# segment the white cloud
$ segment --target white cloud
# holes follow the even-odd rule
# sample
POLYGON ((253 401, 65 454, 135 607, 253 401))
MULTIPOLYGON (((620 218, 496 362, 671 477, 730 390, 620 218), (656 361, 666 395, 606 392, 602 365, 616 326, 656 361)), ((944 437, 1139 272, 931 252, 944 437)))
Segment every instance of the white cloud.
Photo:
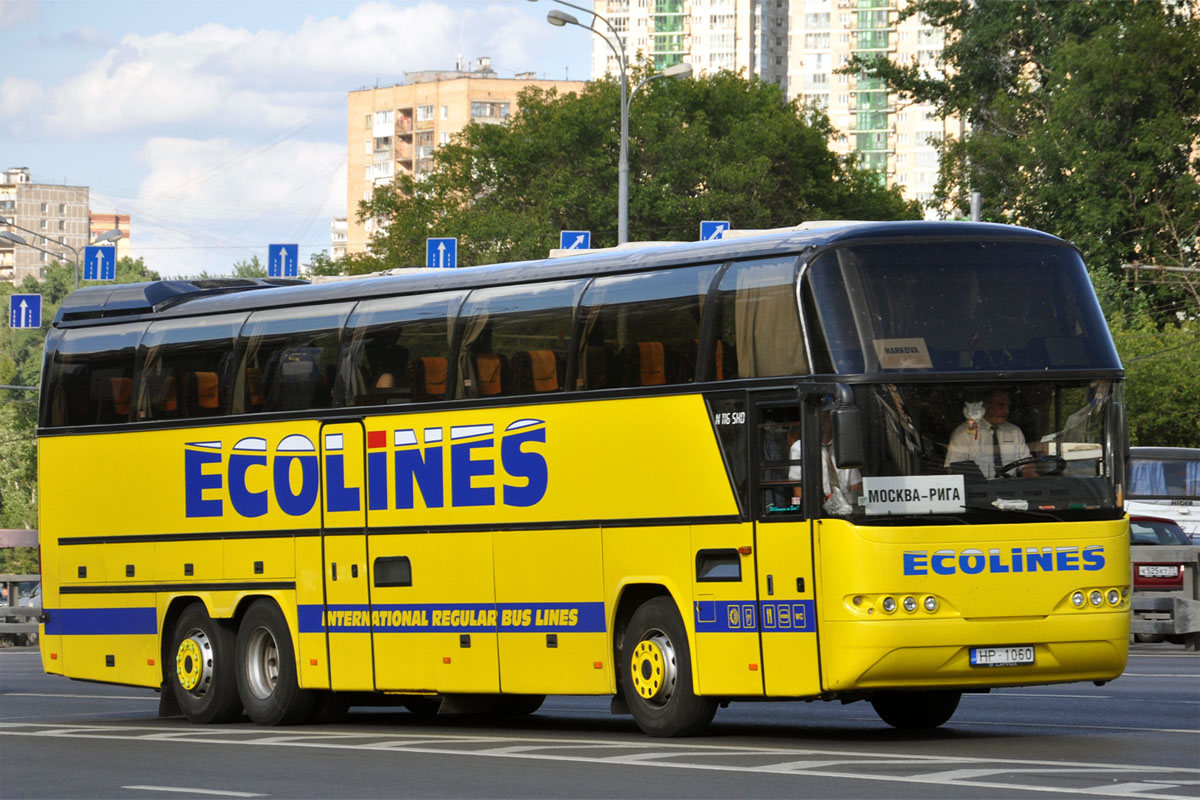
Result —
POLYGON ((0 0, 0 30, 15 28, 19 25, 35 19, 39 16, 40 12, 37 0, 0 0))
POLYGON ((154 138, 147 142, 137 157, 149 169, 134 198, 121 200, 102 196, 93 198, 93 207, 107 201, 122 213, 131 213, 133 223, 132 254, 143 257, 151 268, 168 275, 228 272, 233 262, 256 254, 265 261, 265 241, 301 242, 306 253, 329 248, 329 218, 345 214, 345 144, 291 140, 249 147, 228 139, 193 140, 177 138, 154 138))
POLYGON ((305 18, 295 30, 251 30, 212 23, 181 33, 129 34, 77 75, 58 84, 41 87, 43 102, 21 106, 47 131, 78 137, 153 127, 162 134, 193 125, 269 129, 291 124, 318 108, 344 108, 346 91, 376 81, 385 85, 401 81, 405 71, 453 68, 459 54, 467 61, 489 55, 495 68, 512 72, 528 70, 533 62, 530 47, 550 32, 512 4, 473 5, 461 10, 436 2, 402 6, 386 2, 366 2, 342 17, 305 18))

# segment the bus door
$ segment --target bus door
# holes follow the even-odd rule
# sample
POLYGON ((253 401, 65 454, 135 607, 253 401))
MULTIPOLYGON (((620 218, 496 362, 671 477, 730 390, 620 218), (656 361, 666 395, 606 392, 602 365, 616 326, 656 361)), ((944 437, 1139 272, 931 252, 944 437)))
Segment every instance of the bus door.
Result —
POLYGON ((755 551, 764 683, 766 696, 807 696, 821 692, 816 627, 812 521, 805 516, 800 484, 812 483, 809 473, 816 472, 815 486, 820 487, 820 470, 806 470, 801 481, 799 443, 819 436, 816 413, 804 414, 795 393, 758 399, 752 407, 752 486, 751 511, 755 520, 755 551))
POLYGON ((368 576, 368 556, 364 480, 364 436, 362 422, 356 421, 326 424, 321 427, 321 463, 323 479, 323 520, 322 535, 324 568, 325 618, 328 641, 331 689, 339 690, 374 690, 371 606, 368 576))

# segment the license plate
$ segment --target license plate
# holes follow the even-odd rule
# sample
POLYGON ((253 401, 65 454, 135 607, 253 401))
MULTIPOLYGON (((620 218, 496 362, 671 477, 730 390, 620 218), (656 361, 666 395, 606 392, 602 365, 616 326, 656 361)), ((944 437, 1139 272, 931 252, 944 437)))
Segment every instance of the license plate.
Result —
POLYGON ((970 666, 989 667, 1028 665, 1034 663, 1034 646, 1007 646, 1005 647, 974 647, 970 649, 970 666))
POLYGON ((1145 578, 1175 578, 1179 577, 1179 567, 1176 565, 1138 565, 1138 576, 1145 578))

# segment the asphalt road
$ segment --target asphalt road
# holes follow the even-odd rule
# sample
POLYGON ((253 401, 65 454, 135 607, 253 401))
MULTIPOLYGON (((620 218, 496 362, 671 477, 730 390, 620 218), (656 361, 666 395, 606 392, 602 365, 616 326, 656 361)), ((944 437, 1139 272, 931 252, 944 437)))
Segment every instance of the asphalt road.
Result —
POLYGON ((551 697, 533 717, 503 722, 463 717, 420 718, 395 709, 355 709, 343 724, 265 729, 246 723, 223 726, 193 726, 179 719, 157 719, 157 694, 147 690, 75 682, 42 674, 36 649, 0 648, 0 798, 215 798, 527 797, 616 798, 972 798, 1079 797, 1200 798, 1200 655, 1172 645, 1134 645, 1126 675, 1102 688, 1088 684, 1012 689, 965 697, 952 721, 932 735, 903 734, 884 726, 865 703, 742 703, 719 711, 709 736, 684 740, 654 740, 641 735, 629 717, 610 716, 605 698, 551 697))

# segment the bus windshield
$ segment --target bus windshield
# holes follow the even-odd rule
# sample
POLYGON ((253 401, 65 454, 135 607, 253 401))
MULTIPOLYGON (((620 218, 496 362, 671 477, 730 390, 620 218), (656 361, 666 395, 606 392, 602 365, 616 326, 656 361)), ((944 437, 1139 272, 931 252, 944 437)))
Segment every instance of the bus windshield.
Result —
POLYGON ((817 257, 808 272, 805 296, 809 310, 819 321, 832 371, 843 374, 897 371, 970 371, 1120 368, 1119 361, 1081 259, 1075 251, 1062 245, 982 241, 945 241, 897 246, 886 243, 846 246, 817 257))
POLYGON ((1047 520, 1110 519, 1120 515, 1117 486, 1123 478, 1120 447, 1114 445, 1115 423, 1114 404, 1119 403, 1120 384, 1105 380, 1044 382, 1007 386, 991 384, 887 384, 857 388, 864 437, 863 463, 851 480, 842 480, 843 497, 824 505, 828 515, 854 517, 871 525, 887 517, 971 516, 975 521, 1011 519, 1011 513, 1034 513, 1047 520))

